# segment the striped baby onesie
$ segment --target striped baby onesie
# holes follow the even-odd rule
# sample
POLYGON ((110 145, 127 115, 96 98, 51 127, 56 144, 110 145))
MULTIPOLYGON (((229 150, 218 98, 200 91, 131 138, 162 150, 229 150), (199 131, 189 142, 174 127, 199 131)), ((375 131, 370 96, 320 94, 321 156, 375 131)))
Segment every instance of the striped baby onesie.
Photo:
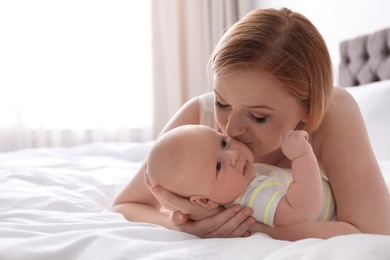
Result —
MULTIPOLYGON (((280 200, 286 193, 288 186, 292 181, 291 169, 284 169, 266 164, 255 163, 254 167, 256 171, 256 177, 251 182, 243 194, 232 203, 235 204, 240 204, 243 206, 252 208, 253 212, 252 216, 258 221, 262 222, 270 226, 274 226, 274 217, 277 206, 280 200)), ((336 210, 333 195, 328 181, 322 178, 323 194, 323 199, 322 208, 317 220, 326 221, 335 220, 336 216, 336 210)))

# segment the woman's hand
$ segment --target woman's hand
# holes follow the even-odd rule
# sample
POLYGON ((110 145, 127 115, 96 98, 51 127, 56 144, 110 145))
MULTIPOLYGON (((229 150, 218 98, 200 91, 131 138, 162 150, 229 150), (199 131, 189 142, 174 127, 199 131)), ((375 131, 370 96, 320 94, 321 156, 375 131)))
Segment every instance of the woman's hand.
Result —
POLYGON ((169 210, 174 212, 179 211, 184 214, 188 216, 189 219, 195 220, 199 220, 216 214, 221 211, 220 207, 213 210, 209 210, 199 205, 191 203, 188 199, 179 196, 169 191, 158 185, 155 185, 150 188, 150 190, 152 193, 159 202, 162 207, 169 210))
POLYGON ((205 238, 218 237, 235 237, 248 236, 249 234, 248 229, 256 222, 254 218, 250 217, 252 210, 248 208, 243 208, 239 205, 234 205, 226 209, 208 210, 198 205, 194 205, 190 201, 180 197, 166 190, 159 186, 153 186, 150 190, 163 207, 172 211, 171 218, 172 225, 178 230, 205 238))

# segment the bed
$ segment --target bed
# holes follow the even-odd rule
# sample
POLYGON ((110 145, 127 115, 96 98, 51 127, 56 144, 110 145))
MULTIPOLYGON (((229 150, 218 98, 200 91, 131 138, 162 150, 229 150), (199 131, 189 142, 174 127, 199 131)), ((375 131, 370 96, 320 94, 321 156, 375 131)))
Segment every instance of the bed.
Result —
MULTIPOLYGON (((276 240, 264 234, 256 233, 246 238, 212 239, 201 239, 190 234, 169 230, 159 226, 145 223, 133 223, 126 221, 122 215, 111 211, 110 207, 115 197, 128 181, 138 168, 150 149, 152 142, 145 143, 104 143, 83 145, 71 148, 46 148, 19 150, 0 154, 0 259, 148 259, 390 259, 390 236, 362 234, 340 236, 325 240, 319 239, 306 239, 295 242, 276 240)), ((341 43, 340 50, 342 61, 340 65, 340 84, 344 87, 356 98, 368 127, 370 137, 387 185, 390 190, 390 82, 389 78, 390 66, 390 30, 383 30, 377 33, 360 37, 341 43), (379 53, 384 57, 380 62, 375 54, 375 61, 369 60, 373 53, 379 53), (380 53, 376 51, 375 46, 381 47, 380 53)))

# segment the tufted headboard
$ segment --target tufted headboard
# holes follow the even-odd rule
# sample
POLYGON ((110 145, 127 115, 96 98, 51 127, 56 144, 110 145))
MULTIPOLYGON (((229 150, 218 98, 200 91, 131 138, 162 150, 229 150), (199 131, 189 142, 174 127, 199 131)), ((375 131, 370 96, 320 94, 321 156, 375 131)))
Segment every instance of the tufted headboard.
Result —
POLYGON ((390 79, 390 28, 378 31, 372 34, 361 36, 354 39, 344 41, 340 43, 340 51, 341 59, 339 67, 339 86, 345 87, 348 86, 356 86, 383 80, 390 79))

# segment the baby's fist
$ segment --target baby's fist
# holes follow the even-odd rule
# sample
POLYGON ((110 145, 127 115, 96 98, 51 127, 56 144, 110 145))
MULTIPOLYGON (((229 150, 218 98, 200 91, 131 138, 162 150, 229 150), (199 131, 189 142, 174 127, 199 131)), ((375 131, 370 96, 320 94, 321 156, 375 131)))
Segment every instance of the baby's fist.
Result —
POLYGON ((291 160, 293 160, 304 155, 312 152, 312 148, 309 142, 308 143, 308 138, 309 136, 307 132, 302 130, 291 130, 281 135, 280 138, 281 148, 284 154, 291 160))

